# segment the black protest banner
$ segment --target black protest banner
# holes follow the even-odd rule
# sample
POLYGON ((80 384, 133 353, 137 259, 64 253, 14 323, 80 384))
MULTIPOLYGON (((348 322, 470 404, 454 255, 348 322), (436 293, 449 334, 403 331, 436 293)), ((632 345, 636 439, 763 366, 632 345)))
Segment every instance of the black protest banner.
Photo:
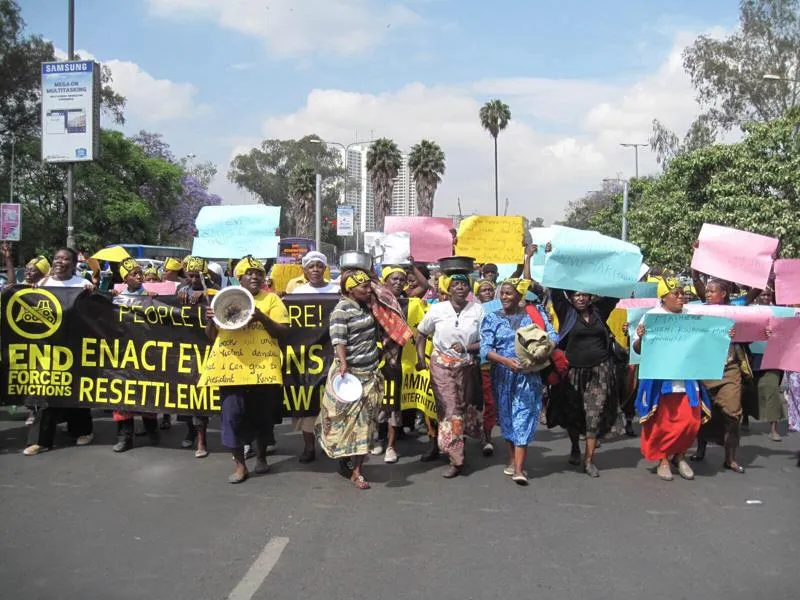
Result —
MULTIPOLYGON (((205 305, 182 305, 175 296, 120 296, 112 300, 102 294, 90 294, 76 288, 34 288, 16 286, 3 290, 0 326, 0 402, 6 404, 98 408, 102 409, 204 415, 220 412, 222 388, 196 386, 200 373, 209 356, 211 346, 205 335, 205 305)), ((327 374, 333 359, 328 327, 330 314, 340 298, 332 295, 292 295, 283 298, 289 314, 289 334, 281 342, 285 414, 298 417, 318 414, 327 374)), ((406 409, 419 408, 432 415, 432 397, 426 371, 416 373, 405 356, 413 350, 410 345, 403 349, 402 366, 381 363, 387 386, 385 404, 406 409)))
POLYGON ((175 296, 152 298, 147 296, 119 297, 113 302, 105 295, 88 293, 76 288, 34 288, 15 286, 2 293, 2 326, 0 331, 3 378, 2 399, 3 403, 53 406, 103 408, 129 411, 210 414, 220 411, 219 389, 196 387, 198 373, 208 355, 209 346, 204 331, 204 305, 181 305, 175 296))

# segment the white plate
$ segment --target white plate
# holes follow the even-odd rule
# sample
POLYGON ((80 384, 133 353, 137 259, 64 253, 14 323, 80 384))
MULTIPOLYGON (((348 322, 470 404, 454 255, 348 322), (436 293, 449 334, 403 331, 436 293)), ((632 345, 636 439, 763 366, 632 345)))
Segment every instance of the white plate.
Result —
POLYGON ((332 390, 338 401, 345 403, 352 403, 357 401, 361 398, 363 391, 363 387, 359 379, 348 373, 343 376, 336 374, 332 382, 332 390))

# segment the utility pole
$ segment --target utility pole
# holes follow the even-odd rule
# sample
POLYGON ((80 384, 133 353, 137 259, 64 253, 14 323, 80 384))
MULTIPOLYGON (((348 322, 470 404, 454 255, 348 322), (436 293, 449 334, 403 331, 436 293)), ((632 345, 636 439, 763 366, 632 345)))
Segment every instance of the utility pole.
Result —
MULTIPOLYGON (((66 246, 75 250, 75 243, 73 221, 74 187, 74 163, 70 162, 67 166, 67 231, 66 246)), ((74 52, 74 24, 75 0, 68 0, 68 60, 72 61, 75 57, 74 52)))
POLYGON ((316 187, 315 210, 315 236, 316 250, 321 252, 321 228, 322 216, 321 187, 322 177, 318 172, 316 175, 316 187))
POLYGON ((645 147, 649 144, 639 143, 621 143, 620 145, 623 147, 633 147, 635 152, 635 178, 638 179, 639 177, 639 171, 638 148, 641 147, 645 147))

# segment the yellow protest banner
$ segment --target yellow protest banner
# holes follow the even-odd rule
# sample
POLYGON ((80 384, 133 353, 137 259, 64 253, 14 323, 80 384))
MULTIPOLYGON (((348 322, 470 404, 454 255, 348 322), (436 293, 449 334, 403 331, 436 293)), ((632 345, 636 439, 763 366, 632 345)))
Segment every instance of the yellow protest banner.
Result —
POLYGON ((523 260, 524 254, 523 246, 524 232, 523 218, 519 216, 469 216, 460 223, 457 235, 456 254, 460 256, 466 256, 473 257, 478 263, 518 264, 523 260))
POLYGON ((220 331, 201 372, 198 386, 265 385, 282 383, 282 366, 281 351, 277 343, 260 324, 253 322, 241 329, 233 331, 220 331))

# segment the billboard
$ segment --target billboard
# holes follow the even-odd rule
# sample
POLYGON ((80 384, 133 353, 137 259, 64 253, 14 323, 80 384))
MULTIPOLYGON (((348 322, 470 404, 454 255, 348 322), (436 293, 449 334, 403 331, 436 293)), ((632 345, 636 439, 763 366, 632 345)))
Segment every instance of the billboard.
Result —
POLYGON ((90 61, 42 62, 42 161, 54 163, 91 161, 98 157, 100 122, 99 102, 100 98, 100 64, 90 61))
POLYGON ((354 236, 354 220, 355 216, 354 211, 354 207, 350 206, 337 206, 337 236, 354 236))

